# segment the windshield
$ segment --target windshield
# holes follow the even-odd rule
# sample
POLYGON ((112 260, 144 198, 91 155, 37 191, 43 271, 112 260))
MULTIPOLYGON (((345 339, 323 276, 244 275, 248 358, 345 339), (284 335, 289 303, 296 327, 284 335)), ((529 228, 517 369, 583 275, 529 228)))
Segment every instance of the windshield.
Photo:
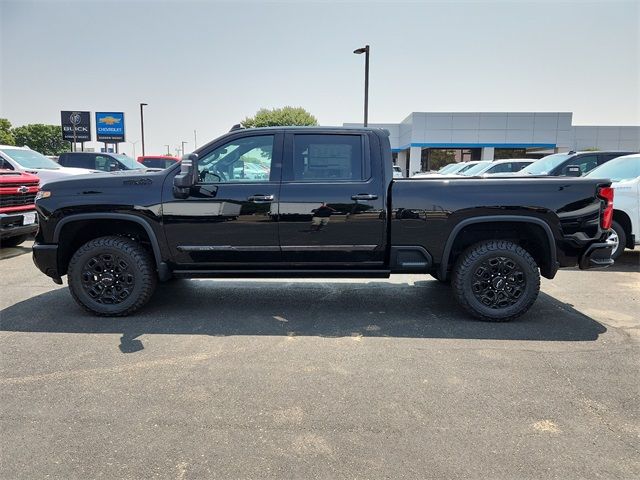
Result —
POLYGON ((634 156, 632 157, 621 157, 608 162, 596 168, 587 174, 587 176, 598 178, 608 178, 613 182, 619 182, 632 180, 640 176, 640 156, 634 156))
POLYGON ((544 157, 534 162, 520 171, 525 174, 536 175, 545 175, 547 174, 556 167, 572 156, 574 154, 552 154, 544 157))
POLYGON ((438 169, 437 173, 442 174, 446 173, 450 173, 458 167, 459 167, 459 164, 457 163, 452 163, 442 167, 439 171, 438 169))
POLYGON ((8 148, 3 148, 2 152, 19 164, 22 168, 47 169, 60 169, 60 166, 56 162, 33 150, 28 149, 8 148))
POLYGON ((487 161, 485 162, 480 162, 475 165, 460 172, 457 172, 465 176, 473 176, 481 172, 487 168, 487 167, 491 162, 487 161))
POLYGON ((123 154, 110 154, 120 162, 128 169, 146 169, 147 167, 128 156, 123 154))
POLYGON ((448 173, 453 173, 460 174, 470 169, 475 166, 478 162, 474 161, 475 162, 469 162, 461 164, 460 168, 450 172, 448 173))

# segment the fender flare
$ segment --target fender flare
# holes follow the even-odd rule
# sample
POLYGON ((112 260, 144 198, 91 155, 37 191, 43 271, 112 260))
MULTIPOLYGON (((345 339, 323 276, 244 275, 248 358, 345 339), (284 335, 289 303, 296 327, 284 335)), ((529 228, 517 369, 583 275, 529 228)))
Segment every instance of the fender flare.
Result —
POLYGON ((484 216, 466 219, 457 224, 450 233, 445 244, 442 257, 438 271, 438 278, 447 279, 447 269, 453 245, 457 236, 463 228, 473 224, 503 222, 509 222, 530 223, 541 227, 546 234, 550 251, 552 274, 552 278, 557 268, 557 246, 551 228, 548 223, 541 219, 529 216, 505 215, 493 215, 489 216, 484 216))
POLYGON ((84 214, 73 214, 60 220, 56 225, 53 236, 53 242, 58 244, 60 235, 63 227, 68 224, 73 222, 87 220, 106 219, 130 221, 143 227, 150 240, 156 264, 159 272, 163 264, 159 243, 157 237, 151 226, 143 219, 135 215, 116 213, 86 213, 84 214))

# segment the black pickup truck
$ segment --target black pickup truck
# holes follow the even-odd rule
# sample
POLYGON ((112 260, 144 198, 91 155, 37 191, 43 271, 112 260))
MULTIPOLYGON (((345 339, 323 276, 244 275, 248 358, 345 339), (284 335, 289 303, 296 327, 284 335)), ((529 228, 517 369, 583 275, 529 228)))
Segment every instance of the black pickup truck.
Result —
POLYGON ((36 202, 40 226, 33 249, 34 260, 39 269, 59 284, 66 273, 73 298, 89 312, 106 316, 128 315, 141 307, 151 298, 157 281, 189 277, 387 277, 393 273, 430 274, 442 282, 451 283, 454 295, 465 309, 482 320, 507 321, 527 312, 539 293, 540 277, 553 278, 558 268, 578 265, 581 269, 611 265, 611 245, 606 242, 613 208, 613 193, 608 180, 569 178, 450 179, 393 179, 390 144, 386 130, 363 128, 281 127, 234 130, 195 151, 175 166, 160 172, 117 172, 76 177, 47 184, 36 202))

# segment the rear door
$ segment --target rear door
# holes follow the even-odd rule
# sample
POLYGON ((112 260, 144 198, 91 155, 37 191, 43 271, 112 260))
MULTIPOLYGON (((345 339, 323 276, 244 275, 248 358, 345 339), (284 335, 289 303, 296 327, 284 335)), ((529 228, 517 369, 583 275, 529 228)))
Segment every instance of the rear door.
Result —
POLYGON ((279 221, 280 243, 284 261, 310 268, 324 268, 338 266, 353 268, 378 267, 384 263, 386 222, 385 217, 385 194, 382 184, 383 174, 379 154, 371 156, 370 141, 377 142, 377 138, 358 131, 331 131, 330 133, 288 132, 285 137, 285 159, 279 206, 279 221))

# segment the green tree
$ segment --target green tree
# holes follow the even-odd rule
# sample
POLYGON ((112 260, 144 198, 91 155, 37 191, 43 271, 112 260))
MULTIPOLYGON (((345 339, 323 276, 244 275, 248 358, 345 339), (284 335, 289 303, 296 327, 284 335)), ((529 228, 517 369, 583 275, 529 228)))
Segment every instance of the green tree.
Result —
POLYGON ((252 117, 245 118, 242 122, 242 126, 247 128, 256 127, 279 126, 313 126, 318 125, 317 119, 311 114, 301 107, 294 107, 287 106, 280 108, 268 109, 262 108, 252 117))
POLYGON ((15 145, 15 139, 11 131, 11 124, 9 120, 4 118, 0 118, 0 144, 5 145, 15 145))
POLYGON ((58 155, 62 153, 70 151, 69 143, 62 139, 62 131, 61 127, 56 125, 34 124, 23 125, 12 130, 17 145, 22 146, 27 146, 45 155, 58 155))

